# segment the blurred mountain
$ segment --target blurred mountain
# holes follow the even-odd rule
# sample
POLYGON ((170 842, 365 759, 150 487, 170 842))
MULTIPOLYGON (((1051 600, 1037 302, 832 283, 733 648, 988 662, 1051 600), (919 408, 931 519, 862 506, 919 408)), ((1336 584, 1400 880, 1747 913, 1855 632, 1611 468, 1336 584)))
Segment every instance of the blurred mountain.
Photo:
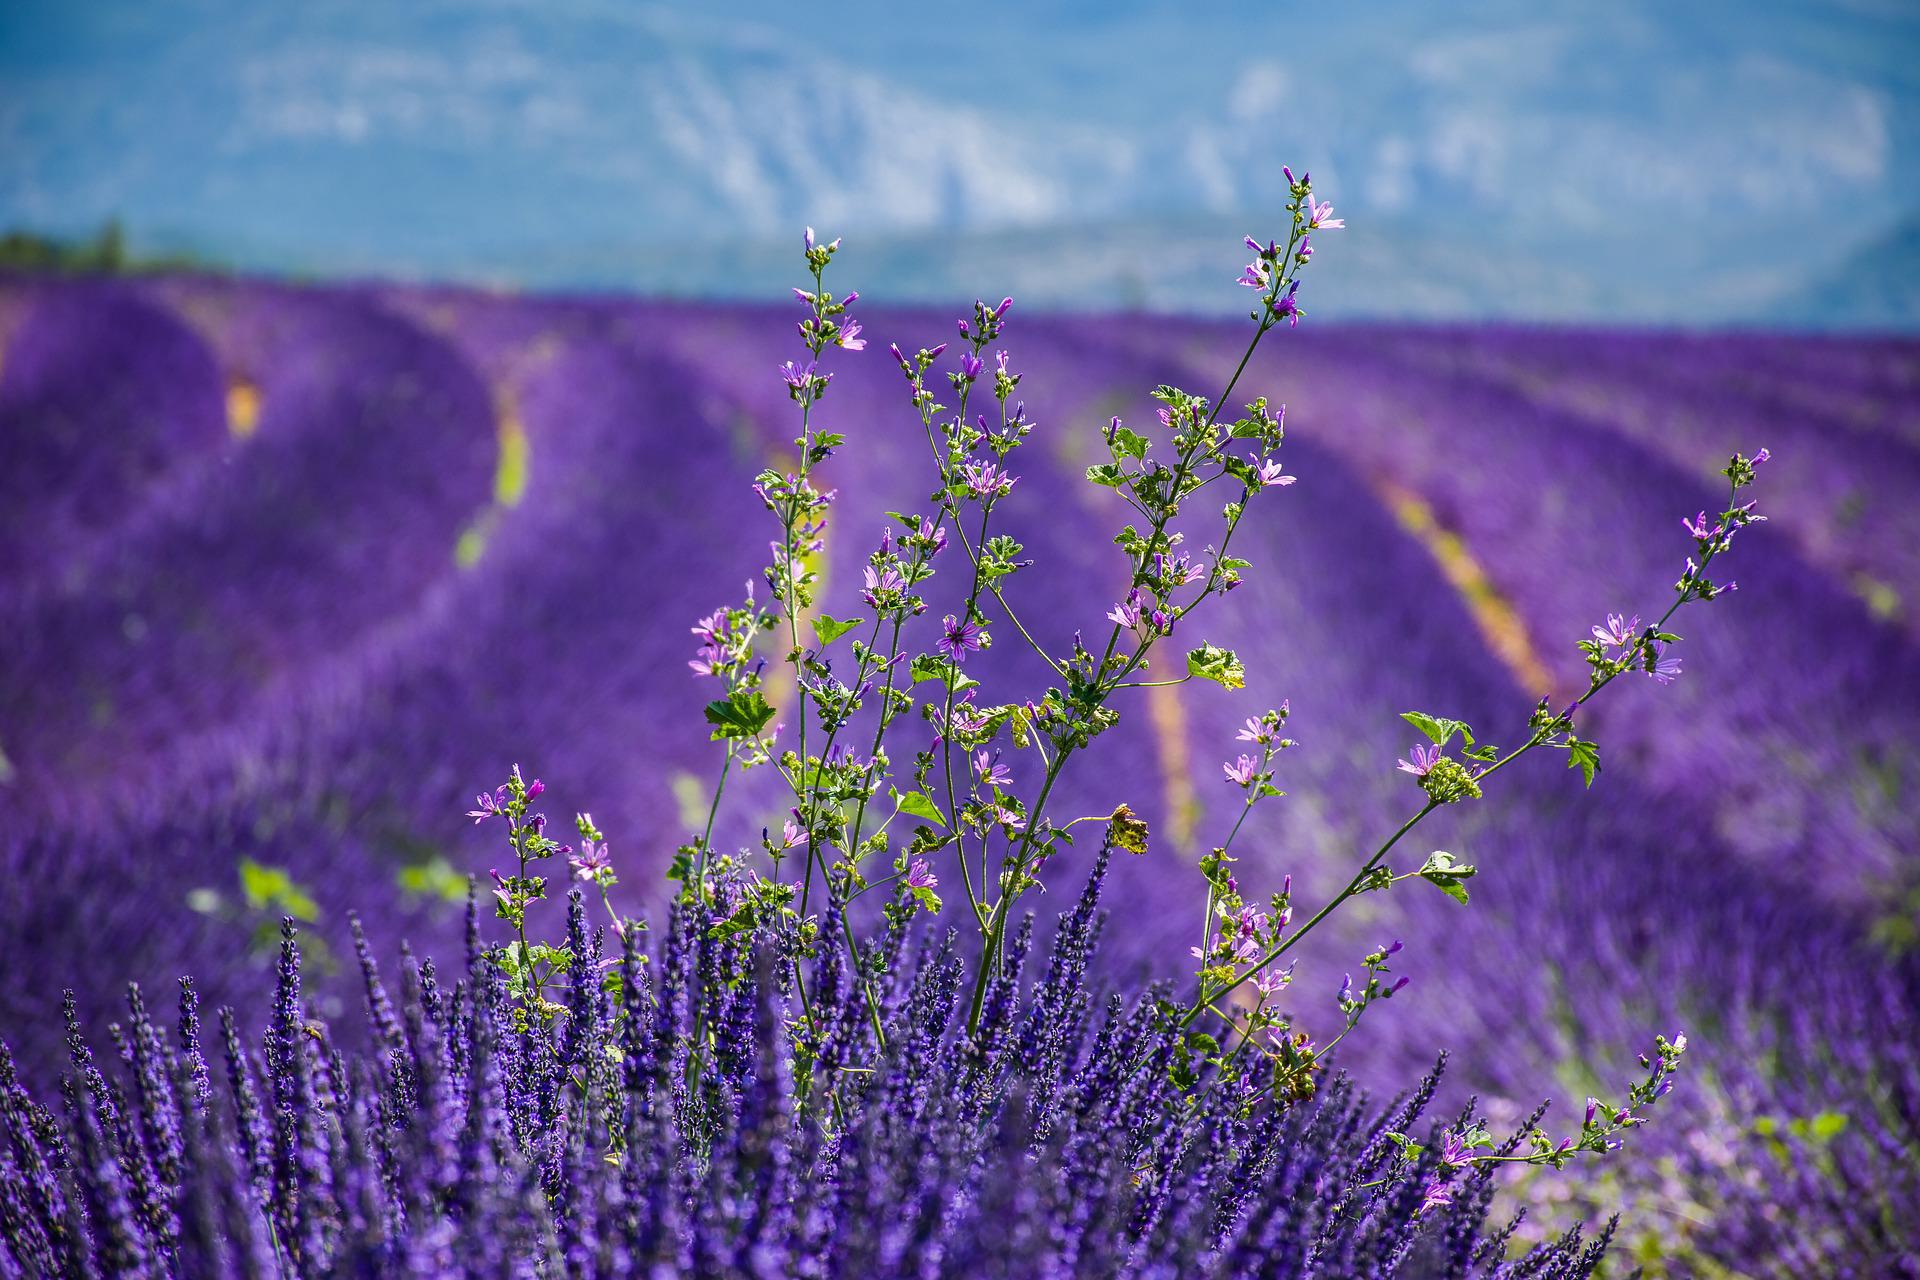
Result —
MULTIPOLYGON (((1050 302, 1230 311, 1239 235, 1274 230, 1286 197, 1281 163, 1309 169, 1350 227, 1321 245, 1326 314, 1777 322, 1817 319, 1792 305, 1817 275, 1803 249, 1816 226, 1822 268, 1920 207, 1920 12, 1903 3, 1702 0, 1692 5, 1537 6, 1502 0, 1438 7, 1402 0, 1293 12, 1256 0, 1222 0, 1201 14, 1145 4, 986 4, 960 15, 851 0, 800 24, 787 4, 629 6, 604 0, 428 0, 237 7, 212 0, 19 0, 0 8, 0 224, 72 237, 119 216, 133 247, 276 271, 765 295, 788 274, 791 239, 805 222, 851 236, 886 267, 861 279, 879 294, 949 297, 987 290, 986 267, 1050 302)), ((1834 308, 1819 323, 1867 322, 1834 308)))

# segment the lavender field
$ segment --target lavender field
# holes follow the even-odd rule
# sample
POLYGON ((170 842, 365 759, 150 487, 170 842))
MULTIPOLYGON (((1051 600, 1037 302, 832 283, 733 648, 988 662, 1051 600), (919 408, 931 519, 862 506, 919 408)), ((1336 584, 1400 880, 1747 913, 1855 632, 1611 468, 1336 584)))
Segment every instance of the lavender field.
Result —
MULTIPOLYGON (((1329 927, 1295 996, 1307 1019, 1362 950, 1399 937, 1411 988, 1368 1019, 1349 1067, 1367 1084, 1397 1089, 1449 1051, 1443 1097, 1519 1121, 1545 1096, 1576 1110, 1657 1030, 1685 1029, 1691 1069, 1668 1114, 1603 1174, 1574 1184, 1531 1172, 1502 1191, 1531 1210, 1521 1238, 1624 1211, 1618 1256, 1657 1275, 1920 1275, 1920 389, 1920 341, 1529 329, 1305 326, 1262 347, 1242 385, 1287 404, 1286 495, 1248 517, 1245 554, 1263 570, 1208 620, 1206 638, 1243 654, 1259 706, 1289 699, 1298 747, 1238 844, 1243 878, 1332 890, 1404 812, 1405 710, 1438 708, 1502 741, 1524 737, 1528 708, 1585 686, 1578 641, 1608 612, 1648 612, 1674 573, 1679 514, 1715 507, 1728 453, 1768 445, 1767 523, 1744 535, 1737 597, 1684 619, 1686 673, 1669 689, 1645 680, 1593 712, 1604 765, 1590 792, 1558 761, 1527 760, 1489 804, 1437 813, 1423 837, 1479 866, 1470 912, 1438 893, 1370 894, 1329 927)), ((11 914, 0 940, 0 1034, 36 1081, 61 1070, 63 986, 101 1022, 130 978, 157 992, 192 971, 209 1002, 262 1003, 283 913, 305 918, 313 1007, 329 1018, 359 1001, 347 915, 443 957, 459 951, 467 883, 499 858, 461 813, 515 761, 603 828, 621 859, 623 909, 658 913, 668 858, 697 832, 714 779, 688 629, 758 573, 770 535, 752 478, 791 453, 792 407, 774 369, 792 347, 791 314, 770 308, 387 286, 306 287, 181 274, 136 280, 0 280, 0 850, 11 914)), ((1116 595, 1116 498, 1084 480, 1110 416, 1149 421, 1156 382, 1213 391, 1237 347, 1214 322, 1015 313, 1006 335, 1038 433, 1002 511, 1040 570, 1009 587, 1049 650, 1100 626, 1116 595)), ((1183 976, 1206 885, 1190 869, 1235 818, 1239 796, 1220 776, 1249 700, 1203 684, 1147 689, 1126 711, 1152 729, 1095 743, 1058 811, 1103 814, 1125 799, 1149 820, 1151 852, 1113 865, 1103 963, 1115 975, 1183 976)), ((828 614, 858 613, 862 563, 884 532, 876 513, 925 503, 924 438, 885 345, 930 346, 951 334, 950 315, 862 307, 872 348, 840 358, 821 413, 856 446, 818 471, 842 501, 821 559, 828 614)), ((1051 672, 1013 643, 981 658, 1014 686, 1043 688, 1051 672)), ((728 841, 750 842, 781 810, 770 792, 728 841)))

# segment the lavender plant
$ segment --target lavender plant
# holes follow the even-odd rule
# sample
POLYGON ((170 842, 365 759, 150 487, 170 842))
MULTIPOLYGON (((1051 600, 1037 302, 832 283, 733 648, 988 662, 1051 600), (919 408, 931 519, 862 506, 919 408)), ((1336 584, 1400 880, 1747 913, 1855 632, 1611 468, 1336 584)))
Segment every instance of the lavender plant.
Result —
POLYGON ((408 957, 398 1011, 358 937, 374 1049, 359 1054, 305 1017, 291 923, 284 933, 274 1014, 257 1060, 224 1016, 228 1090, 217 1098, 201 1046, 196 995, 184 984, 177 1047, 151 1023, 136 989, 116 1038, 128 1085, 106 1078, 69 1013, 72 1068, 57 1117, 0 1068, 6 1258, 22 1269, 170 1274, 389 1270, 605 1273, 656 1263, 701 1274, 1312 1274, 1590 1274, 1606 1242, 1562 1235, 1510 1260, 1513 1226, 1485 1226, 1498 1166, 1553 1166, 1613 1149, 1671 1089, 1686 1037, 1657 1037, 1619 1105, 1590 1099, 1577 1132, 1550 1138, 1538 1112, 1506 1134, 1471 1107, 1415 1136, 1436 1079, 1379 1108, 1327 1068, 1368 1010, 1407 985, 1391 971, 1399 941, 1371 950, 1341 989, 1332 1036, 1286 1005, 1296 966, 1281 959, 1352 898, 1422 879, 1464 904, 1476 868, 1439 849, 1396 868, 1395 851, 1434 810, 1481 799, 1494 776, 1536 748, 1560 750, 1590 785, 1600 762, 1582 713, 1599 692, 1630 674, 1674 680, 1675 613, 1727 591, 1707 571, 1758 514, 1739 497, 1768 453, 1729 461, 1727 509, 1687 522, 1694 553, 1653 625, 1612 615, 1583 643, 1589 686, 1559 710, 1541 700, 1518 747, 1501 753, 1460 720, 1415 711, 1403 718, 1426 739, 1397 764, 1423 793, 1416 810, 1298 927, 1291 878, 1265 898, 1243 895, 1232 850, 1253 807, 1275 797, 1289 704, 1247 719, 1225 779, 1245 793, 1230 830, 1198 866, 1207 888, 1192 984, 1101 1000, 1087 978, 1111 854, 1148 855, 1149 831, 1129 807, 1064 820, 1049 806, 1067 766, 1122 721, 1131 690, 1198 680, 1244 688, 1243 661, 1195 634, 1203 605, 1237 588, 1252 565, 1229 550, 1252 501, 1294 483, 1278 463, 1286 410, 1258 397, 1223 417, 1262 338, 1303 315, 1297 297, 1314 235, 1343 225, 1291 171, 1286 245, 1249 240, 1253 335, 1218 397, 1160 386, 1157 431, 1109 421, 1088 476, 1134 516, 1115 536, 1126 569, 1104 630, 1050 650, 1015 607, 1024 548, 993 521, 1019 482, 1008 464, 1034 430, 1002 339, 1013 302, 974 305, 949 368, 946 344, 893 354, 929 452, 928 509, 897 514, 862 569, 867 617, 837 618, 816 608, 832 493, 815 476, 847 439, 822 421, 831 351, 861 352, 861 325, 825 282, 839 245, 806 235, 801 358, 779 370, 800 421, 790 468, 763 471, 754 488, 778 525, 764 587, 698 621, 694 675, 718 682, 704 715, 721 757, 703 829, 671 866, 677 894, 658 950, 644 950, 645 922, 618 914, 607 837, 582 812, 577 847, 554 840, 533 804, 546 789, 517 770, 468 814, 504 827, 513 871, 492 871, 494 914, 511 936, 492 944, 469 905, 467 974, 451 988, 408 957), (1034 922, 1023 906, 1092 834, 1084 891, 1056 929, 1043 979, 1022 987, 1034 922), (763 769, 778 779, 786 812, 753 849, 716 847, 730 780, 763 769), (1027 646, 1051 674, 1049 687, 990 703, 976 661, 997 639, 1027 646), (577 883, 557 938, 528 927, 563 858, 577 883), (916 939, 958 876, 964 926, 916 939), (936 607, 936 560, 965 584, 936 607), (599 897, 610 925, 588 928, 585 889, 599 897))

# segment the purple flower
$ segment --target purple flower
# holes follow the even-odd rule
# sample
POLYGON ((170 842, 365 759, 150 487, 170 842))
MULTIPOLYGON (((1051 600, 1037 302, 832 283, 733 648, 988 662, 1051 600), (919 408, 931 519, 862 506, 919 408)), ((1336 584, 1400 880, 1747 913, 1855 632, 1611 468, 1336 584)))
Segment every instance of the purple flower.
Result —
POLYGON ((1300 282, 1296 280, 1291 284, 1286 292, 1274 305, 1275 317, 1284 317, 1288 319, 1291 326, 1297 326, 1301 312, 1296 297, 1300 282))
POLYGON ((1398 769, 1417 777, 1425 777, 1443 756, 1442 748, 1437 745, 1418 743, 1413 746, 1410 759, 1403 758, 1397 761, 1398 769))
MULTIPOLYGON (((526 787, 526 799, 530 801, 543 793, 545 789, 544 784, 541 780, 536 779, 526 787)), ((538 820, 543 823, 544 818, 538 820)))
POLYGON ((856 352, 864 350, 866 341, 858 336, 863 330, 860 321, 849 318, 840 324, 834 340, 836 345, 846 350, 856 352))
POLYGON ((1762 463, 1769 461, 1771 456, 1770 452, 1766 447, 1762 447, 1751 460, 1752 464, 1757 466, 1762 463))
POLYGON ((1697 540, 1706 541, 1722 533, 1723 526, 1716 523, 1709 529, 1707 514, 1703 510, 1693 519, 1682 518, 1683 527, 1697 540))
POLYGON ((1292 978, 1294 965, 1290 964, 1284 968, 1274 965, 1270 965, 1256 973, 1251 980, 1254 987, 1264 997, 1269 997, 1290 984, 1292 978))
POLYGON ((810 361, 803 366, 789 360, 780 366, 778 370, 784 382, 794 391, 801 391, 814 379, 817 367, 816 362, 810 361))
POLYGON ((977 497, 987 498, 1006 495, 1017 482, 1017 478, 1009 474, 992 461, 966 463, 962 469, 964 479, 970 491, 977 497))
POLYGON ((964 663, 967 652, 979 651, 985 647, 979 628, 970 618, 963 622, 950 614, 943 617, 943 633, 934 647, 956 664, 964 663))
POLYGON ((1660 657, 1648 673, 1651 678, 1663 686, 1670 684, 1681 675, 1681 659, 1677 657, 1660 657))
POLYGON ((1227 780, 1242 787, 1250 787, 1259 775, 1260 762, 1251 756, 1241 755, 1233 762, 1223 763, 1222 767, 1227 780))
POLYGON ((1276 459, 1263 460, 1251 455, 1248 460, 1257 468, 1257 478, 1261 488, 1292 485, 1297 477, 1283 475, 1281 463, 1276 459))
POLYGON ((960 359, 961 375, 970 382, 977 378, 984 368, 983 362, 971 351, 961 353, 960 359))
POLYGON ((1257 259, 1243 268, 1242 275, 1234 282, 1244 287, 1265 290, 1272 282, 1267 265, 1263 260, 1257 259))
POLYGON ((998 753, 991 753, 982 747, 973 757, 974 769, 979 781, 989 786, 1004 788, 1010 786, 1012 781, 1010 768, 998 762, 998 753))
POLYGON ((922 519, 919 531, 920 538, 931 541, 931 549, 928 553, 928 559, 942 551, 947 543, 947 535, 943 524, 937 524, 930 516, 922 519))
POLYGON ((602 873, 611 869, 609 848, 607 842, 584 839, 581 844, 578 854, 570 859, 570 863, 579 879, 587 881, 598 880, 602 873))
POLYGON ((807 845, 810 838, 806 830, 791 817, 783 819, 781 849, 789 849, 807 845))
POLYGON ((1640 618, 1636 615, 1629 619, 1617 614, 1608 614, 1604 626, 1598 625, 1591 628, 1594 638, 1603 644, 1619 648, 1625 648, 1637 639, 1640 629, 1640 618))
POLYGON ((904 577, 891 563, 878 569, 869 563, 863 570, 864 583, 863 598, 870 606, 878 607, 882 595, 892 595, 903 591, 905 587, 904 577))
POLYGON ((1317 202, 1309 194, 1306 199, 1306 208, 1309 215, 1307 224, 1310 229, 1342 229, 1345 225, 1343 219, 1334 219, 1330 218, 1334 206, 1329 202, 1323 203, 1317 202))
POLYGON ((1436 1176, 1429 1179, 1423 1191, 1423 1200, 1417 1211, 1423 1213, 1427 1210, 1451 1204, 1453 1191, 1450 1185, 1436 1176))
POLYGON ((491 794, 483 793, 476 796, 477 809, 468 811, 466 815, 474 819, 476 825, 490 817, 503 816, 508 795, 508 789, 503 786, 491 794))
POLYGON ((906 877, 906 883, 912 888, 930 890, 938 887, 939 881, 937 876, 931 871, 927 862, 922 859, 914 859, 911 864, 906 877))
POLYGON ((1244 721, 1244 726, 1236 736, 1236 740, 1241 741, 1264 743, 1271 739, 1272 731, 1257 718, 1249 717, 1244 721))

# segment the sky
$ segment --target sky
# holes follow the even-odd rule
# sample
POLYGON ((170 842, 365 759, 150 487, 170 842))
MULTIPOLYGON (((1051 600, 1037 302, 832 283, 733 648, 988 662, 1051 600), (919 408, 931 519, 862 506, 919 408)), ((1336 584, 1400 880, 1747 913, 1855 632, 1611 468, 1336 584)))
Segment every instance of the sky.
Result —
POLYGON ((1281 229, 1285 164, 1308 170, 1348 226, 1314 261, 1317 314, 1328 316, 1920 328, 1920 4, 1912 0, 1621 0, 1583 5, 1499 0, 1154 4, 1049 0, 922 8, 894 3, 641 5, 592 0, 257 4, 11 0, 0 6, 0 227, 76 236, 118 217, 135 249, 296 276, 446 279, 521 288, 617 288, 712 296, 770 296, 792 271, 799 228, 811 223, 859 248, 872 295, 917 301, 1014 292, 1039 305, 1231 312, 1244 235, 1281 229))

